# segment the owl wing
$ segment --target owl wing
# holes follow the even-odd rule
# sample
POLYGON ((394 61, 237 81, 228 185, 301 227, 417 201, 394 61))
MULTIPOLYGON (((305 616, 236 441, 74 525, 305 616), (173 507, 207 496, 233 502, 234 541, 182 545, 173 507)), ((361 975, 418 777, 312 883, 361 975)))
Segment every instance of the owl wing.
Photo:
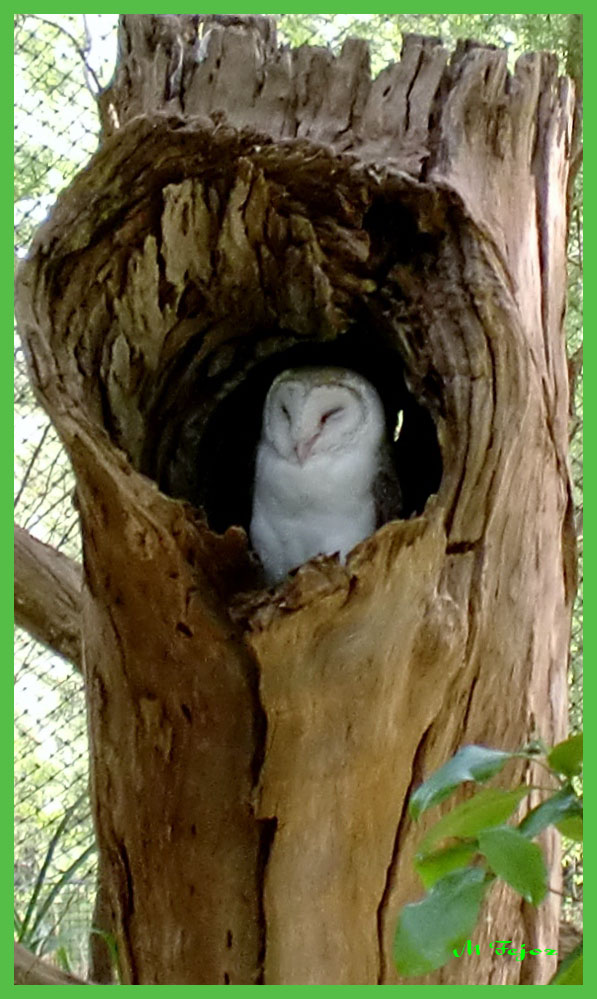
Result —
POLYGON ((389 447, 385 447, 381 450, 379 468, 376 476, 373 481, 373 492, 376 514, 376 529, 388 521, 402 517, 402 499, 399 481, 392 459, 389 447))

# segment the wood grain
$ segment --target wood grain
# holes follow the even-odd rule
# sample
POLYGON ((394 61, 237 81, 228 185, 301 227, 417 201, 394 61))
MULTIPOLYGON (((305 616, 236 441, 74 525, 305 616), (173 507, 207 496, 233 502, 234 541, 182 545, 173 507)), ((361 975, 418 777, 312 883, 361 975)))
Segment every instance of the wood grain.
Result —
MULTIPOLYGON (((551 743, 565 735, 567 650, 574 585, 571 497, 567 466, 568 387, 562 328, 565 282, 565 199, 574 94, 548 54, 525 55, 509 76, 503 52, 463 43, 451 56, 435 39, 406 38, 401 60, 371 81, 365 44, 349 40, 337 58, 322 49, 278 50, 271 20, 124 15, 116 79, 103 96, 104 140, 97 155, 60 198, 20 271, 17 298, 21 334, 27 342, 35 388, 66 444, 77 476, 85 554, 84 639, 98 844, 106 863, 125 981, 137 984, 384 984, 397 982, 390 950, 398 909, 422 893, 411 866, 421 830, 406 817, 410 790, 463 743, 478 742, 513 749, 536 735, 551 743), (363 365, 376 363, 392 403, 401 383, 430 417, 441 453, 441 481, 409 520, 390 523, 357 547, 344 569, 332 558, 318 558, 273 592, 263 591, 242 530, 242 510, 226 519, 220 505, 248 492, 252 426, 269 371, 292 350, 342 349, 350 342, 363 365)), ((497 935, 557 941, 556 895, 531 915, 513 894, 495 892, 478 933, 483 957, 450 964, 428 980, 444 984, 546 984, 552 965, 500 963, 488 946, 497 935)), ((549 840, 550 884, 558 888, 558 850, 549 840)), ((421 446, 407 473, 417 476, 431 458, 421 446)))

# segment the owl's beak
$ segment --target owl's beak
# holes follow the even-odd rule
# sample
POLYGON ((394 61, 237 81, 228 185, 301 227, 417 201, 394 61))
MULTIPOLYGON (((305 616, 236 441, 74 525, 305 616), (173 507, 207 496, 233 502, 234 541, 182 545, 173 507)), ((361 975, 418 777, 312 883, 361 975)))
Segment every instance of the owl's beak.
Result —
POLYGON ((301 440, 296 444, 294 449, 300 463, 302 466, 310 454, 313 446, 319 435, 319 432, 307 440, 301 440))

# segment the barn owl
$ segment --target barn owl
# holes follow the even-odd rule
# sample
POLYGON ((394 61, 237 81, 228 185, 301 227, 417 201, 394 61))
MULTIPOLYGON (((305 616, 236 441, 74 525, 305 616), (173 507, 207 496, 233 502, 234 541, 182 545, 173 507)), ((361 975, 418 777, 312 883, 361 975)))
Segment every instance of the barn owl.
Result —
POLYGON ((338 367, 307 367, 286 370, 275 378, 265 400, 261 437, 257 448, 250 536, 253 547, 261 559, 269 585, 278 582, 291 570, 318 554, 338 554, 343 562, 351 549, 385 521, 399 515, 400 497, 397 479, 392 465, 382 402, 376 390, 365 378, 353 371, 338 367))

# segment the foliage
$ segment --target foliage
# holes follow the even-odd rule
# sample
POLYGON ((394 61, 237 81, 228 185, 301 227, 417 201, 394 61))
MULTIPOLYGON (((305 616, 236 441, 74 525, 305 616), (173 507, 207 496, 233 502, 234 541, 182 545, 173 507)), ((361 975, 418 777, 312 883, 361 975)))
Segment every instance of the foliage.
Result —
POLYGON ((67 184, 88 159, 97 146, 97 108, 94 95, 85 81, 89 78, 84 59, 89 46, 86 22, 78 15, 47 16, 16 14, 15 21, 15 233, 18 250, 26 246, 54 200, 57 192, 67 184))
MULTIPOLYGON (((409 814, 415 819, 450 796, 460 786, 484 783, 500 773, 510 760, 521 759, 536 763, 548 771, 554 788, 548 790, 523 782, 509 789, 484 788, 445 813, 426 833, 415 858, 415 867, 428 893, 422 900, 405 906, 399 918, 394 945, 394 955, 398 972, 405 977, 420 976, 439 968, 459 952, 477 922, 484 897, 497 879, 501 879, 531 904, 538 905, 548 892, 548 876, 541 848, 531 841, 551 824, 567 837, 582 838, 582 802, 574 786, 582 771, 582 734, 577 734, 555 746, 547 754, 536 744, 511 753, 475 745, 463 747, 416 790, 409 801, 409 814), (533 791, 540 791, 548 796, 514 825, 507 824, 518 804, 533 791)), ((572 984, 582 965, 582 954, 559 969, 552 984, 572 984)))
POLYGON ((16 940, 35 953, 41 954, 50 949, 58 949, 62 951, 62 959, 64 964, 66 951, 56 935, 57 928, 61 920, 55 916, 51 917, 50 912, 59 895, 72 881, 76 873, 84 866, 95 850, 93 841, 77 854, 55 883, 48 883, 48 872, 58 844, 62 842, 73 821, 79 821, 77 814, 87 795, 82 795, 65 813, 59 822, 50 838, 43 861, 35 879, 31 893, 24 911, 19 911, 15 901, 15 914, 14 919, 16 940))
POLYGON ((560 965, 550 984, 553 985, 583 985, 583 944, 581 943, 565 958, 560 965))
POLYGON ((402 975, 421 976, 445 964, 452 955, 454 948, 460 947, 465 939, 473 930, 486 889, 485 873, 482 869, 469 866, 449 871, 436 880, 423 900, 405 907, 398 924, 394 944, 394 956, 398 970, 402 975))
POLYGON ((571 55, 571 46, 578 49, 577 24, 570 21, 576 15, 558 14, 539 15, 531 14, 402 14, 316 15, 282 14, 278 16, 278 29, 281 40, 293 46, 304 44, 327 46, 337 50, 348 36, 366 37, 370 41, 372 68, 375 75, 388 63, 396 61, 404 34, 414 33, 440 37, 448 48, 454 48, 459 39, 474 39, 485 44, 491 44, 507 50, 511 69, 519 55, 530 50, 547 50, 558 55, 561 72, 574 70, 579 60, 571 55))

